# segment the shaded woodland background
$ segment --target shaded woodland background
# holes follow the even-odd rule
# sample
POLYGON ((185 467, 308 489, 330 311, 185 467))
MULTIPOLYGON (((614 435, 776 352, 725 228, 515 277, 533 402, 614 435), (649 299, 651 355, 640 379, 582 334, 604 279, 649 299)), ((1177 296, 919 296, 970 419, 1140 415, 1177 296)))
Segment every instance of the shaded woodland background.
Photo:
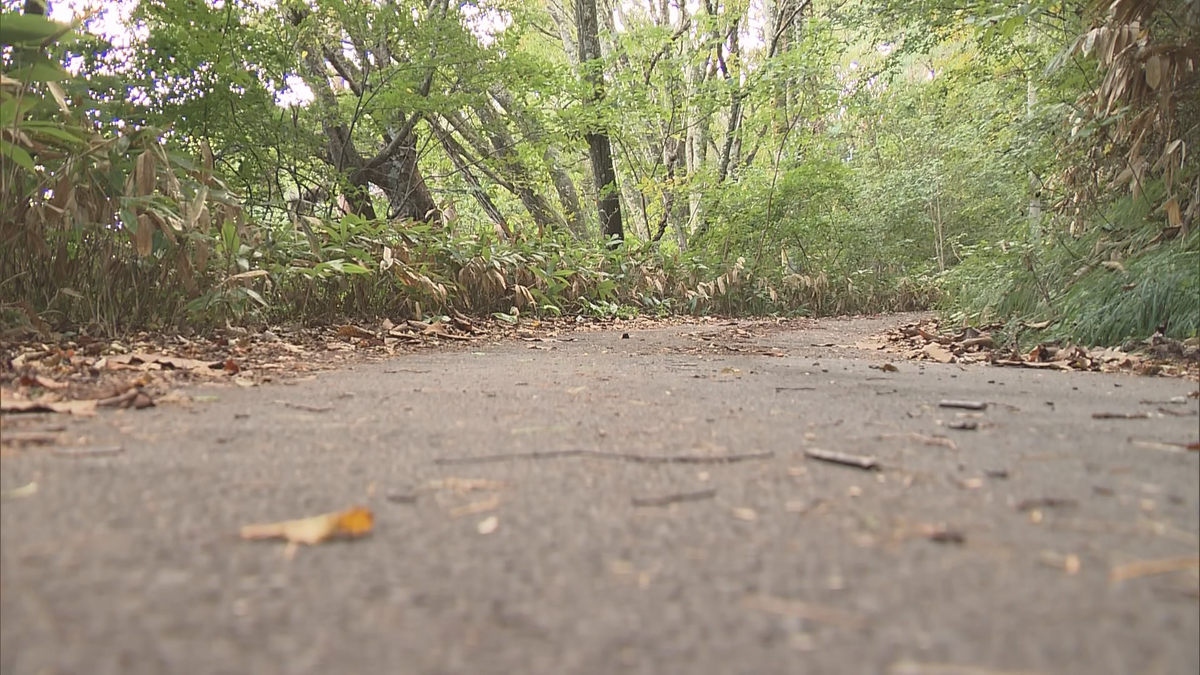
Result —
POLYGON ((1047 325, 1042 336, 1106 345, 1156 332, 1187 339, 1200 330, 1200 212, 1198 49, 1200 2, 1190 0, 1096 2, 716 0, 263 1, 152 0, 103 2, 0 2, 0 321, 11 330, 61 331, 202 328, 226 323, 436 317, 454 310, 502 318, 687 313, 813 315, 940 308, 952 321, 1047 325))

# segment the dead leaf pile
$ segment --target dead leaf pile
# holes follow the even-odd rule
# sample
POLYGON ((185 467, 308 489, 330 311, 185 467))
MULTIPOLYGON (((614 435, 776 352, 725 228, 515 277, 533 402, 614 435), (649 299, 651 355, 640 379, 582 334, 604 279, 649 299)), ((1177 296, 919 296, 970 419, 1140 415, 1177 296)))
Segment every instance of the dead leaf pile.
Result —
MULTIPOLYGON (((898 353, 911 360, 966 364, 984 362, 999 366, 1068 371, 1121 372, 1177 377, 1200 375, 1200 340, 1194 339, 1182 342, 1158 335, 1144 341, 1131 341, 1119 347, 1086 348, 1072 344, 1042 343, 1027 352, 1020 352, 1010 346, 998 344, 1001 324, 967 327, 954 332, 943 332, 937 319, 925 319, 890 330, 882 335, 859 343, 859 347, 898 353)), ((1024 325, 1030 329, 1048 328, 1049 322, 1024 325)))

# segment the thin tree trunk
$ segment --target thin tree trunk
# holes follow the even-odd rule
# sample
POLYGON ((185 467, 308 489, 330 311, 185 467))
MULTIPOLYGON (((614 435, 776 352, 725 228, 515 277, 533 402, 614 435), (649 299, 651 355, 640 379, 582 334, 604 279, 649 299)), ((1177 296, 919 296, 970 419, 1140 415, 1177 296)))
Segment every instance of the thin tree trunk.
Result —
MULTIPOLYGON (((543 158, 555 189, 568 227, 578 238, 585 238, 587 234, 587 227, 582 215, 578 194, 570 174, 564 169, 561 157, 553 143, 546 143, 543 158)), ((490 92, 493 98, 516 123, 524 138, 540 140, 546 133, 535 118, 524 109, 518 106, 509 92, 496 85, 490 92)))
POLYGON ((512 233, 506 219, 488 195, 478 179, 470 170, 470 163, 465 156, 463 150, 436 118, 430 117, 428 123, 457 170, 463 177, 470 187, 470 191, 485 213, 493 221, 498 236, 505 240, 512 240, 512 233))
MULTIPOLYGON (((601 231, 606 240, 618 243, 624 239, 619 189, 617 185, 610 140, 602 125, 596 125, 600 129, 591 131, 586 136, 597 195, 597 206, 601 231)), ((596 0, 576 0, 576 15, 578 27, 580 68, 584 69, 584 76, 592 88, 591 101, 593 108, 603 100, 603 79, 601 71, 599 38, 598 33, 596 0)))

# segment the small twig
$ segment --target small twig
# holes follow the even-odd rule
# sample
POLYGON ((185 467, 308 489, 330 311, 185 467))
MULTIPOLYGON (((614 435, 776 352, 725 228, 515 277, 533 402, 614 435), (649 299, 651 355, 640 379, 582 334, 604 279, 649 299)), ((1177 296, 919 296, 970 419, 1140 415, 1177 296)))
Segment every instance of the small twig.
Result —
POLYGON ((335 410, 333 406, 317 406, 301 403, 297 403, 281 400, 275 400, 276 403, 292 408, 305 411, 319 413, 335 410))
POLYGON ((99 407, 120 407, 132 403, 137 397, 140 392, 137 388, 132 388, 118 395, 97 400, 95 405, 99 407))
POLYGON ((1185 411, 1175 410, 1159 407, 1158 412, 1166 415, 1180 417, 1191 417, 1197 415, 1197 411, 1185 411))
POLYGON ((714 498, 716 494, 716 489, 707 489, 698 491, 666 495, 658 497, 640 498, 635 497, 631 499, 633 506, 646 507, 656 507, 667 506, 676 503, 698 501, 714 498))
POLYGON ((1072 508, 1078 506, 1078 501, 1070 498, 1048 497, 1032 498, 1023 500, 1016 505, 1016 510, 1021 511, 1029 511, 1042 508, 1072 508))
POLYGON ((955 452, 959 449, 956 443, 952 440, 948 438, 940 436, 931 436, 913 432, 906 432, 902 433, 889 433, 880 435, 879 439, 902 438, 919 442, 927 445, 945 447, 955 452))
POLYGON ((1021 671, 999 670, 978 666, 943 663, 921 663, 909 661, 902 661, 891 665, 887 671, 888 675, 1043 675, 1041 671, 1021 671))
POLYGON ((874 470, 880 468, 877 459, 872 456, 855 455, 831 451, 827 451, 813 448, 815 449, 807 449, 803 452, 807 457, 821 461, 867 470, 874 470))
POLYGON ((770 596, 757 595, 745 597, 742 604, 745 608, 761 611, 772 614, 833 625, 850 629, 861 629, 865 624, 865 618, 857 613, 836 608, 770 596))
POLYGON ((977 401, 955 400, 941 400, 938 405, 943 408, 954 408, 974 410, 985 410, 989 405, 985 402, 977 401))
POLYGON ((613 453, 581 449, 541 451, 472 456, 473 457, 442 458, 435 459, 434 463, 440 465, 483 463, 497 462, 518 459, 546 459, 570 457, 586 457, 599 459, 618 460, 649 464, 683 463, 687 464, 728 463, 752 460, 766 459, 775 456, 773 451, 715 456, 680 455, 666 455, 662 456, 613 453))
POLYGON ((1117 583, 1144 576, 1156 575, 1196 568, 1200 568, 1200 556, 1183 556, 1177 557, 1149 560, 1144 560, 1114 567, 1110 573, 1110 581, 1117 583))
POLYGON ((775 387, 775 392, 779 393, 787 391, 815 391, 817 387, 803 386, 796 387, 775 387))
POLYGON ((59 438, 58 434, 35 431, 24 432, 20 431, 8 431, 3 434, 3 441, 7 443, 18 444, 36 444, 41 445, 55 443, 59 438))
POLYGON ((1127 413, 1115 412, 1098 412, 1092 414, 1092 418, 1097 419, 1149 419, 1151 416, 1149 412, 1142 411, 1144 412, 1127 413))
POLYGON ((77 448, 56 448, 52 450, 52 455, 67 458, 85 458, 109 456, 120 454, 124 452, 123 447, 117 446, 107 446, 105 447, 77 448))

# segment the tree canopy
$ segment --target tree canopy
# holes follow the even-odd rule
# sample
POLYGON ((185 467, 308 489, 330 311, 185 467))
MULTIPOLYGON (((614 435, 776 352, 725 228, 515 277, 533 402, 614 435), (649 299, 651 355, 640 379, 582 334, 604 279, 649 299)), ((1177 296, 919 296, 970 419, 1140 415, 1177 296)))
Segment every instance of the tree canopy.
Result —
POLYGON ((115 2, 4 0, 0 17, 3 77, 0 106, 0 299, 11 316, 111 327, 212 322, 229 318, 329 318, 341 315, 402 313, 419 318, 455 310, 498 315, 651 312, 822 314, 939 307, 961 321, 1048 321, 1055 334, 1099 345, 1164 331, 1186 339, 1200 330, 1200 191, 1197 70, 1200 5, 1184 0, 1055 1, 577 0, 125 0, 115 2))

